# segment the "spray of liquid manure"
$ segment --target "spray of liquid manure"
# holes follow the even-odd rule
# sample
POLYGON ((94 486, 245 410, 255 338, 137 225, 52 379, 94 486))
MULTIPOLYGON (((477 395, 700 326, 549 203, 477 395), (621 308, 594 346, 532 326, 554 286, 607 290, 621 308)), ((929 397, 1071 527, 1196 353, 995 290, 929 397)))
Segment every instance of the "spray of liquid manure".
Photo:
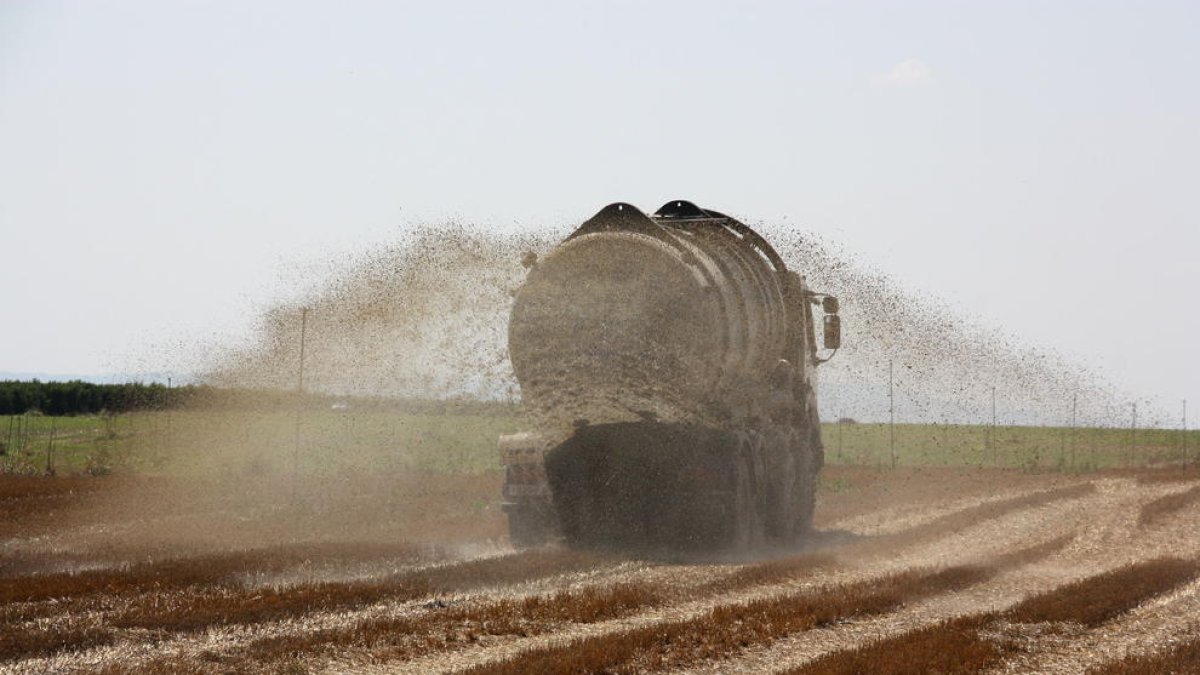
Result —
MULTIPOLYGON (((29 544, 34 549, 67 547, 115 559, 300 543, 341 546, 405 541, 434 542, 476 555, 503 549, 507 527, 496 501, 500 488, 495 451, 497 437, 527 426, 514 414, 522 398, 508 358, 507 333, 514 292, 527 275, 522 262, 530 251, 543 256, 568 234, 566 229, 500 234, 477 227, 453 224, 418 228, 407 238, 346 263, 302 301, 277 306, 263 315, 252 347, 215 357, 200 381, 239 394, 213 404, 128 420, 135 456, 162 480, 131 479, 56 540, 29 544), (121 538, 88 525, 98 512, 121 524, 121 538), (304 322, 304 396, 295 397, 304 322)), ((1002 423, 1061 423, 1073 395, 1080 399, 1080 425, 1114 423, 1123 407, 1122 395, 1080 365, 1027 346, 1000 331, 985 329, 941 304, 905 291, 901 285, 807 234, 775 225, 755 225, 814 289, 840 297, 845 330, 842 350, 819 370, 822 419, 887 420, 891 365, 897 422, 987 423, 992 392, 1002 401, 1002 423)))
MULTIPOLYGON (((294 386, 299 358, 302 306, 308 307, 305 379, 313 391, 342 395, 449 399, 519 400, 520 394, 509 365, 506 342, 512 294, 525 276, 521 261, 526 252, 545 253, 566 234, 557 230, 498 235, 476 227, 447 225, 423 228, 406 241, 371 253, 362 261, 349 265, 303 303, 276 307, 262 318, 257 347, 225 357, 203 379, 222 386, 286 389, 294 386)), ((893 406, 899 422, 982 424, 990 422, 993 397, 999 400, 1003 424, 1064 425, 1074 396, 1079 402, 1079 421, 1090 426, 1119 425, 1127 409, 1126 396, 1088 368, 1055 353, 1026 344, 1008 332, 983 326, 940 301, 906 291, 901 284, 809 234, 767 223, 755 227, 774 244, 791 268, 807 276, 811 287, 840 297, 845 319, 844 346, 834 359, 821 367, 821 407, 824 419, 847 417, 863 421, 884 421, 893 406), (889 378, 894 399, 889 402, 889 378)))

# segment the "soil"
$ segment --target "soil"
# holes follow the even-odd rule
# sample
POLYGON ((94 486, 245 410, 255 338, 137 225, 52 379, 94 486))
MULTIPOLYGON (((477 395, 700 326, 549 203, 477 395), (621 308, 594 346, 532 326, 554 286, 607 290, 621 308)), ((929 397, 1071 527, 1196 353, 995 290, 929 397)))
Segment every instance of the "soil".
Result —
MULTIPOLYGON (((0 672, 228 672, 232 671, 451 672, 515 657, 528 650, 576 638, 613 636, 655 623, 690 617, 738 602, 862 582, 907 570, 991 563, 1014 551, 1063 537, 1064 544, 1039 560, 1009 568, 960 591, 928 596, 886 612, 717 653, 688 667, 696 673, 779 672, 824 655, 958 616, 1006 608, 1029 596, 1133 562, 1167 555, 1192 559, 1200 555, 1196 501, 1141 525, 1138 514, 1145 503, 1196 486, 1196 481, 1157 480, 1158 474, 1030 474, 983 469, 880 469, 834 466, 824 472, 815 543, 826 566, 811 574, 763 576, 760 584, 721 583, 764 561, 674 562, 547 549, 519 554, 509 548, 498 502, 499 474, 363 476, 355 490, 325 489, 314 480, 268 485, 257 495, 160 478, 0 478, 0 602, 0 672), (159 601, 173 606, 170 629, 143 624, 159 601), (619 604, 580 612, 554 605, 587 600, 619 604), (981 518, 949 529, 931 524, 974 512, 981 518), (1021 507, 1019 497, 1046 491, 1062 495, 1021 507), (226 600, 241 613, 202 614, 226 600), (425 626, 423 635, 401 635, 404 626, 425 626), (1095 490, 1063 490, 1090 482, 1095 490), (453 623, 437 614, 453 607, 453 623), (1009 500, 1012 508, 985 508, 1009 500), (368 626, 382 635, 366 639, 368 626)), ((1199 585, 1192 583, 1156 598, 1101 626, 1035 631, 999 671, 1072 673, 1196 634, 1199 585)), ((804 551, 769 552, 779 566, 804 551)))

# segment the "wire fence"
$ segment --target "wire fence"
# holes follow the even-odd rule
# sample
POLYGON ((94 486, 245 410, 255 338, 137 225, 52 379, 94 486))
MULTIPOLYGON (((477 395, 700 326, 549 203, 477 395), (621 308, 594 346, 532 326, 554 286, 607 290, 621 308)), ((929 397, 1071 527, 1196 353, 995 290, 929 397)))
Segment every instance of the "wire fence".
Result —
MULTIPOLYGON (((1182 401, 1179 427, 1173 429, 1145 424, 1139 425, 1138 402, 1131 402, 1127 424, 1080 425, 1080 395, 1071 394, 1069 411, 1063 408, 1061 425, 1003 424, 998 387, 987 388, 986 410, 980 410, 974 423, 906 423, 897 402, 896 363, 887 361, 886 422, 861 423, 844 414, 822 425, 827 462, 882 467, 917 466, 971 466, 1013 469, 1075 471, 1194 464, 1200 456, 1200 431, 1188 430, 1187 400, 1182 401)), ((172 412, 168 406, 164 411, 99 416, 53 417, 31 414, 0 417, 8 432, 0 439, 0 472, 54 474, 62 468, 70 472, 109 473, 115 465, 146 466, 146 458, 190 452, 198 440, 172 431, 172 412)), ((303 462, 326 462, 329 458, 308 456, 312 437, 324 438, 317 444, 333 453, 357 452, 364 448, 389 450, 386 444, 343 433, 345 415, 316 411, 302 406, 305 389, 305 344, 309 309, 300 309, 297 342, 296 393, 287 434, 263 418, 212 415, 192 431, 209 438, 215 428, 243 426, 247 440, 254 434, 250 427, 262 427, 259 439, 243 449, 248 456, 262 455, 264 447, 273 450, 290 434, 290 472, 296 477, 303 462)), ((449 434, 444 454, 460 457, 462 466, 494 466, 495 440, 488 432, 462 438, 449 434)), ((439 429, 447 420, 375 414, 371 427, 385 429, 393 423, 392 438, 411 437, 415 420, 439 429)), ((483 422, 483 428, 514 428, 519 424, 514 413, 496 415, 494 422, 483 422)))
MULTIPOLYGON (((895 364, 889 361, 887 370, 885 422, 863 423, 844 413, 823 425, 827 459, 835 463, 885 467, 930 465, 973 466, 1017 469, 1078 471, 1195 464, 1200 457, 1200 432, 1189 429, 1186 399, 1182 401, 1177 427, 1146 423, 1146 408, 1139 409, 1138 401, 1130 402, 1124 421, 1114 420, 1110 410, 1105 424, 1080 424, 1080 393, 1072 393, 1060 424, 1004 423, 1004 416, 1031 418, 1029 411, 1003 410, 997 387, 989 386, 973 422, 941 423, 903 421, 904 411, 898 404, 898 395, 902 393, 895 377, 895 364)), ((871 408, 860 403, 854 409, 871 408)))
POLYGON ((1135 435, 1128 429, 1091 427, 1087 428, 947 424, 861 423, 845 418, 823 425, 826 455, 832 463, 877 466, 917 466, 928 465, 973 466, 1038 470, 1082 471, 1101 469, 1195 464, 1200 432, 1177 429, 1140 429, 1135 435))

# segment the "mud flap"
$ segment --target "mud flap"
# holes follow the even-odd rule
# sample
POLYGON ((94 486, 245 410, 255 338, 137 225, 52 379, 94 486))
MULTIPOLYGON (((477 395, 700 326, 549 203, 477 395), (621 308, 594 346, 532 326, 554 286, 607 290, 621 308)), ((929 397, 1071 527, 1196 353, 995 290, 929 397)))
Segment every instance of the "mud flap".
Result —
POLYGON ((558 536, 558 523, 551 499, 544 466, 544 457, 546 442, 540 435, 528 432, 500 436, 498 443, 501 463, 505 468, 505 479, 503 487, 503 508, 508 518, 510 542, 516 547, 523 548, 537 546, 549 542, 558 536))
POLYGON ((765 434, 765 451, 769 473, 767 477, 766 534, 770 542, 789 546, 797 540, 801 500, 805 489, 801 476, 800 460, 794 451, 793 434, 788 427, 768 429, 765 434))
POLYGON ((655 423, 623 423, 585 427, 546 454, 546 472, 564 537, 570 545, 591 548, 643 549, 648 548, 696 549, 713 547, 719 540, 732 535, 727 525, 729 494, 730 461, 738 444, 732 433, 698 426, 655 423))

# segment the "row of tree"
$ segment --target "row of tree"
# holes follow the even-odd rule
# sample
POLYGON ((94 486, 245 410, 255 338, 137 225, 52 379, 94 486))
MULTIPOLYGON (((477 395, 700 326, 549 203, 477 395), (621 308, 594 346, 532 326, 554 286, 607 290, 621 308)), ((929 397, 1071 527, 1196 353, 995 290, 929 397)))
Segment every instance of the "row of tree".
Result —
POLYGON ((170 388, 160 384, 131 383, 115 384, 98 384, 76 380, 43 382, 35 379, 30 381, 0 381, 0 414, 22 414, 35 411, 50 415, 96 414, 103 411, 124 412, 135 410, 160 409, 178 405, 192 396, 196 387, 190 386, 170 388))
POLYGON ((206 408, 272 410, 301 408, 345 411, 362 410, 389 410, 414 414, 509 414, 515 411, 515 403, 462 399, 440 400, 380 397, 345 397, 319 393, 258 389, 226 389, 203 385, 167 386, 155 383, 96 384, 82 381, 35 381, 0 381, 0 415, 16 415, 37 412, 48 415, 75 415, 183 408, 206 408))

